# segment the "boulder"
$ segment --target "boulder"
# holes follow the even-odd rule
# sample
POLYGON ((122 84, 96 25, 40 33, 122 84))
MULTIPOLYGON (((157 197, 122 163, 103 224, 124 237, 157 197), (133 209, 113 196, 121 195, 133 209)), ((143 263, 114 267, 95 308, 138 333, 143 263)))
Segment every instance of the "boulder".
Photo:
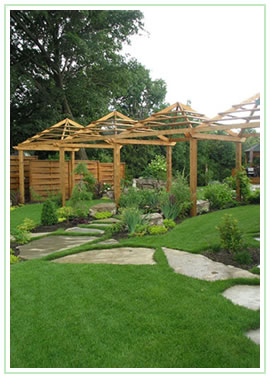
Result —
POLYGON ((201 214, 204 213, 209 212, 210 206, 210 204, 208 200, 197 200, 197 214, 201 214))
POLYGON ((138 188, 141 189, 159 189, 165 187, 166 187, 166 181, 154 179, 146 178, 138 178, 140 179, 135 179, 133 182, 133 186, 138 188))
POLYGON ((111 214, 116 214, 117 209, 116 204, 112 202, 107 202, 109 203, 103 203, 97 204, 93 206, 89 209, 89 212, 90 216, 94 216, 97 212, 105 212, 107 211, 113 213, 111 214))
POLYGON ((143 216, 143 218, 148 222, 150 226, 155 225, 163 225, 163 218, 161 214, 157 213, 150 213, 143 216))

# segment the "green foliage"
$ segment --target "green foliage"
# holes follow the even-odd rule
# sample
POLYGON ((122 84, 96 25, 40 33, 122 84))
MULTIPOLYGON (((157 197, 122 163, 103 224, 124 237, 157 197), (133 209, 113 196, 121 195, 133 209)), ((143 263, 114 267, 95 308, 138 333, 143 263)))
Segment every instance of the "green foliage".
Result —
POLYGON ((49 200, 46 200, 43 205, 42 209, 41 218, 41 224, 44 225, 53 225, 58 223, 58 220, 55 206, 53 202, 49 200))
POLYGON ((122 221, 127 227, 130 234, 134 233, 137 225, 141 225, 145 223, 145 221, 142 216, 142 212, 139 209, 135 208, 125 208, 122 213, 122 221))
POLYGON ((126 193, 122 192, 120 197, 119 206, 123 208, 130 207, 131 203, 133 205, 132 206, 140 209, 144 211, 145 212, 151 212, 159 207, 159 194, 157 191, 148 189, 146 190, 139 190, 133 187, 129 187, 126 193))
POLYGON ((59 219, 64 220, 68 219, 68 221, 70 217, 73 216, 73 211, 72 207, 66 206, 64 207, 58 208, 56 212, 58 219, 59 221, 59 219))
POLYGON ((111 233, 114 234, 124 231, 125 228, 125 224, 122 222, 117 222, 119 223, 112 224, 110 228, 111 233))
POLYGON ((12 231, 12 236, 16 237, 15 238, 16 243, 20 244, 24 244, 28 243, 31 239, 30 233, 24 230, 21 230, 17 227, 16 229, 12 231))
POLYGON ((140 224, 136 226, 135 230, 136 231, 129 236, 136 236, 141 237, 148 233, 148 225, 146 224, 140 224))
POLYGON ((167 167, 166 158, 160 155, 156 155, 154 159, 152 160, 151 161, 146 168, 143 174, 144 177, 149 178, 154 178, 160 180, 166 180, 166 175, 167 167))
POLYGON ((220 236, 221 244, 222 247, 229 252, 234 254, 237 252, 241 251, 244 245, 243 242, 243 235, 238 225, 238 220, 235 218, 230 214, 225 214, 221 221, 220 225, 217 228, 219 232, 220 236))
POLYGON ((178 217, 182 218, 186 216, 189 212, 192 206, 192 203, 190 199, 190 189, 188 185, 187 180, 184 176, 184 173, 180 174, 181 173, 178 173, 175 180, 173 181, 172 186, 170 191, 170 195, 172 196, 171 202, 173 199, 177 205, 179 210, 178 217))
POLYGON ((19 262, 20 261, 19 257, 14 255, 15 252, 14 251, 11 247, 10 249, 10 264, 14 264, 19 262))
POLYGON ((252 258, 249 252, 243 251, 241 252, 236 253, 235 258, 236 261, 240 264, 251 264, 252 262, 252 258))
POLYGON ((166 233, 168 230, 165 226, 155 225, 148 227, 148 231, 150 235, 158 235, 166 233))
POLYGON ((250 193, 247 198, 248 203, 253 204, 260 204, 260 189, 256 189, 254 192, 250 192, 250 193))
POLYGON ((176 201, 174 196, 164 191, 164 192, 161 193, 160 198, 160 208, 164 217, 167 219, 171 219, 173 220, 177 218, 180 212, 179 209, 179 207, 176 201))
POLYGON ((260 268, 256 266, 254 267, 249 270, 251 273, 260 275, 260 268))
POLYGON ((10 190, 10 199, 13 206, 18 206, 20 201, 20 193, 19 189, 15 190, 10 190))
POLYGON ((80 183, 76 185, 80 188, 81 191, 87 191, 93 193, 95 188, 96 181, 94 177, 91 172, 89 172, 87 167, 85 163, 79 163, 74 170, 73 173, 74 174, 80 175, 80 183))
POLYGON ((93 216, 97 219, 103 219, 110 218, 112 215, 112 213, 108 211, 103 211, 105 212, 98 212, 93 216))
POLYGON ((239 180, 240 188, 240 192, 241 200, 245 201, 243 202, 248 202, 248 199, 250 195, 251 190, 250 189, 250 181, 247 175, 246 170, 242 168, 242 169, 237 171, 236 174, 236 180, 239 180))
POLYGON ((228 184, 224 183, 223 184, 217 183, 213 183, 215 184, 210 184, 206 187, 204 191, 204 195, 205 199, 209 200, 211 210, 212 209, 221 209, 228 208, 234 206, 235 202, 234 199, 233 192, 229 186, 228 184))
POLYGON ((173 229, 176 225, 176 223, 171 219, 164 219, 163 223, 166 228, 169 229, 173 229))
POLYGON ((36 223, 31 219, 29 218, 25 218, 22 224, 19 225, 18 224, 17 229, 21 231, 25 231, 27 232, 35 228, 36 227, 36 223))
POLYGON ((31 199, 36 202, 43 202, 47 200, 48 200, 52 201, 55 205, 56 207, 60 207, 62 203, 62 197, 61 192, 48 192, 46 197, 39 194, 31 187, 30 186, 31 199))

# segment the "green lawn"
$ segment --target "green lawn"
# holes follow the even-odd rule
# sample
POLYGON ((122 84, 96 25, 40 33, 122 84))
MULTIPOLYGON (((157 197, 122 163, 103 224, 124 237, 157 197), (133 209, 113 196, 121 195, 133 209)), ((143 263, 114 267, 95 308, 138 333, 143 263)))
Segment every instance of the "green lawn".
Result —
MULTIPOLYGON (((11 266, 11 367, 16 368, 257 368, 260 363, 259 346, 243 335, 246 330, 258 328, 260 319, 259 311, 253 311, 233 304, 220 295, 225 289, 235 284, 258 284, 259 280, 238 279, 215 282, 208 282, 183 276, 175 273, 168 265, 163 251, 158 247, 163 246, 198 252, 218 242, 218 235, 215 227, 224 213, 229 212, 238 218, 247 240, 252 244, 252 235, 259 233, 259 206, 251 205, 216 212, 201 216, 187 219, 166 235, 121 240, 121 245, 141 245, 157 247, 154 258, 158 264, 152 265, 58 264, 49 261, 54 255, 47 256, 41 260, 33 260, 11 266)), ((95 248, 90 244, 57 253, 58 256, 95 248)))

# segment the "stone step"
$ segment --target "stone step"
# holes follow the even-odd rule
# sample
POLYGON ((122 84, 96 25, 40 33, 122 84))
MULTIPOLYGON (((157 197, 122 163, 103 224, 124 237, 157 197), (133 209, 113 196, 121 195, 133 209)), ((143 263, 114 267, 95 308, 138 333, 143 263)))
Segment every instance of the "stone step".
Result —
POLYGON ((242 306, 255 311, 260 309, 260 286, 254 285, 235 285, 225 290, 222 294, 224 297, 230 300, 235 304, 242 306))
POLYGON ((70 232, 87 233, 97 233, 104 234, 105 231, 103 230, 92 228, 73 227, 71 228, 69 228, 64 231, 66 232, 70 232))

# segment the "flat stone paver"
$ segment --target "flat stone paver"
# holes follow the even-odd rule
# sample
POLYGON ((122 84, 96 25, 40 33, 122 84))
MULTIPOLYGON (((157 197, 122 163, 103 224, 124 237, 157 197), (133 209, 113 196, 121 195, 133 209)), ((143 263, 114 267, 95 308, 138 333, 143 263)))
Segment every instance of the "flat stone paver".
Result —
POLYGON ((49 234, 52 232, 40 232, 36 233, 30 233, 31 237, 31 238, 36 237, 44 236, 49 234))
POLYGON ((54 262, 61 263, 70 263, 79 264, 83 263, 104 264, 112 264, 127 265, 125 264, 140 265, 148 264, 152 265, 156 263, 153 259, 154 249, 146 248, 136 248, 124 247, 122 248, 118 248, 98 250, 93 250, 80 253, 63 257, 52 261, 54 262))
POLYGON ((109 223, 119 223, 120 221, 119 219, 113 218, 108 218, 104 219, 96 220, 90 222, 90 224, 95 223, 100 223, 104 222, 109 223))
POLYGON ((245 307, 252 310, 259 310, 260 308, 260 288, 259 286, 247 285, 236 285, 234 286, 229 288, 225 290, 222 294, 224 297, 230 300, 235 304, 245 307))
POLYGON ((20 250, 20 256, 24 259, 35 259, 43 257, 48 255, 54 252, 63 250, 78 246, 85 243, 93 241, 97 239, 97 237, 91 236, 67 236, 53 235, 41 239, 32 241, 29 243, 18 247, 20 250))
POLYGON ((112 225, 112 224, 98 223, 91 223, 91 226, 100 227, 98 226, 107 227, 111 227, 112 225))
POLYGON ((259 345, 260 343, 260 329, 255 329, 257 330, 251 330, 245 333, 245 335, 249 338, 254 342, 259 345))
POLYGON ((66 232, 70 232, 87 233, 97 233, 104 234, 105 231, 103 230, 92 228, 73 227, 71 228, 69 228, 64 231, 66 232))
POLYGON ((101 241, 95 244, 102 244, 107 245, 118 244, 119 242, 117 240, 113 239, 109 239, 107 240, 101 241))
POLYGON ((175 272, 181 274, 191 277, 209 281, 224 280, 232 278, 255 278, 260 277, 245 270, 221 263, 213 261, 205 256, 199 254, 195 254, 168 248, 163 247, 162 249, 166 255, 169 265, 173 268, 175 272))

